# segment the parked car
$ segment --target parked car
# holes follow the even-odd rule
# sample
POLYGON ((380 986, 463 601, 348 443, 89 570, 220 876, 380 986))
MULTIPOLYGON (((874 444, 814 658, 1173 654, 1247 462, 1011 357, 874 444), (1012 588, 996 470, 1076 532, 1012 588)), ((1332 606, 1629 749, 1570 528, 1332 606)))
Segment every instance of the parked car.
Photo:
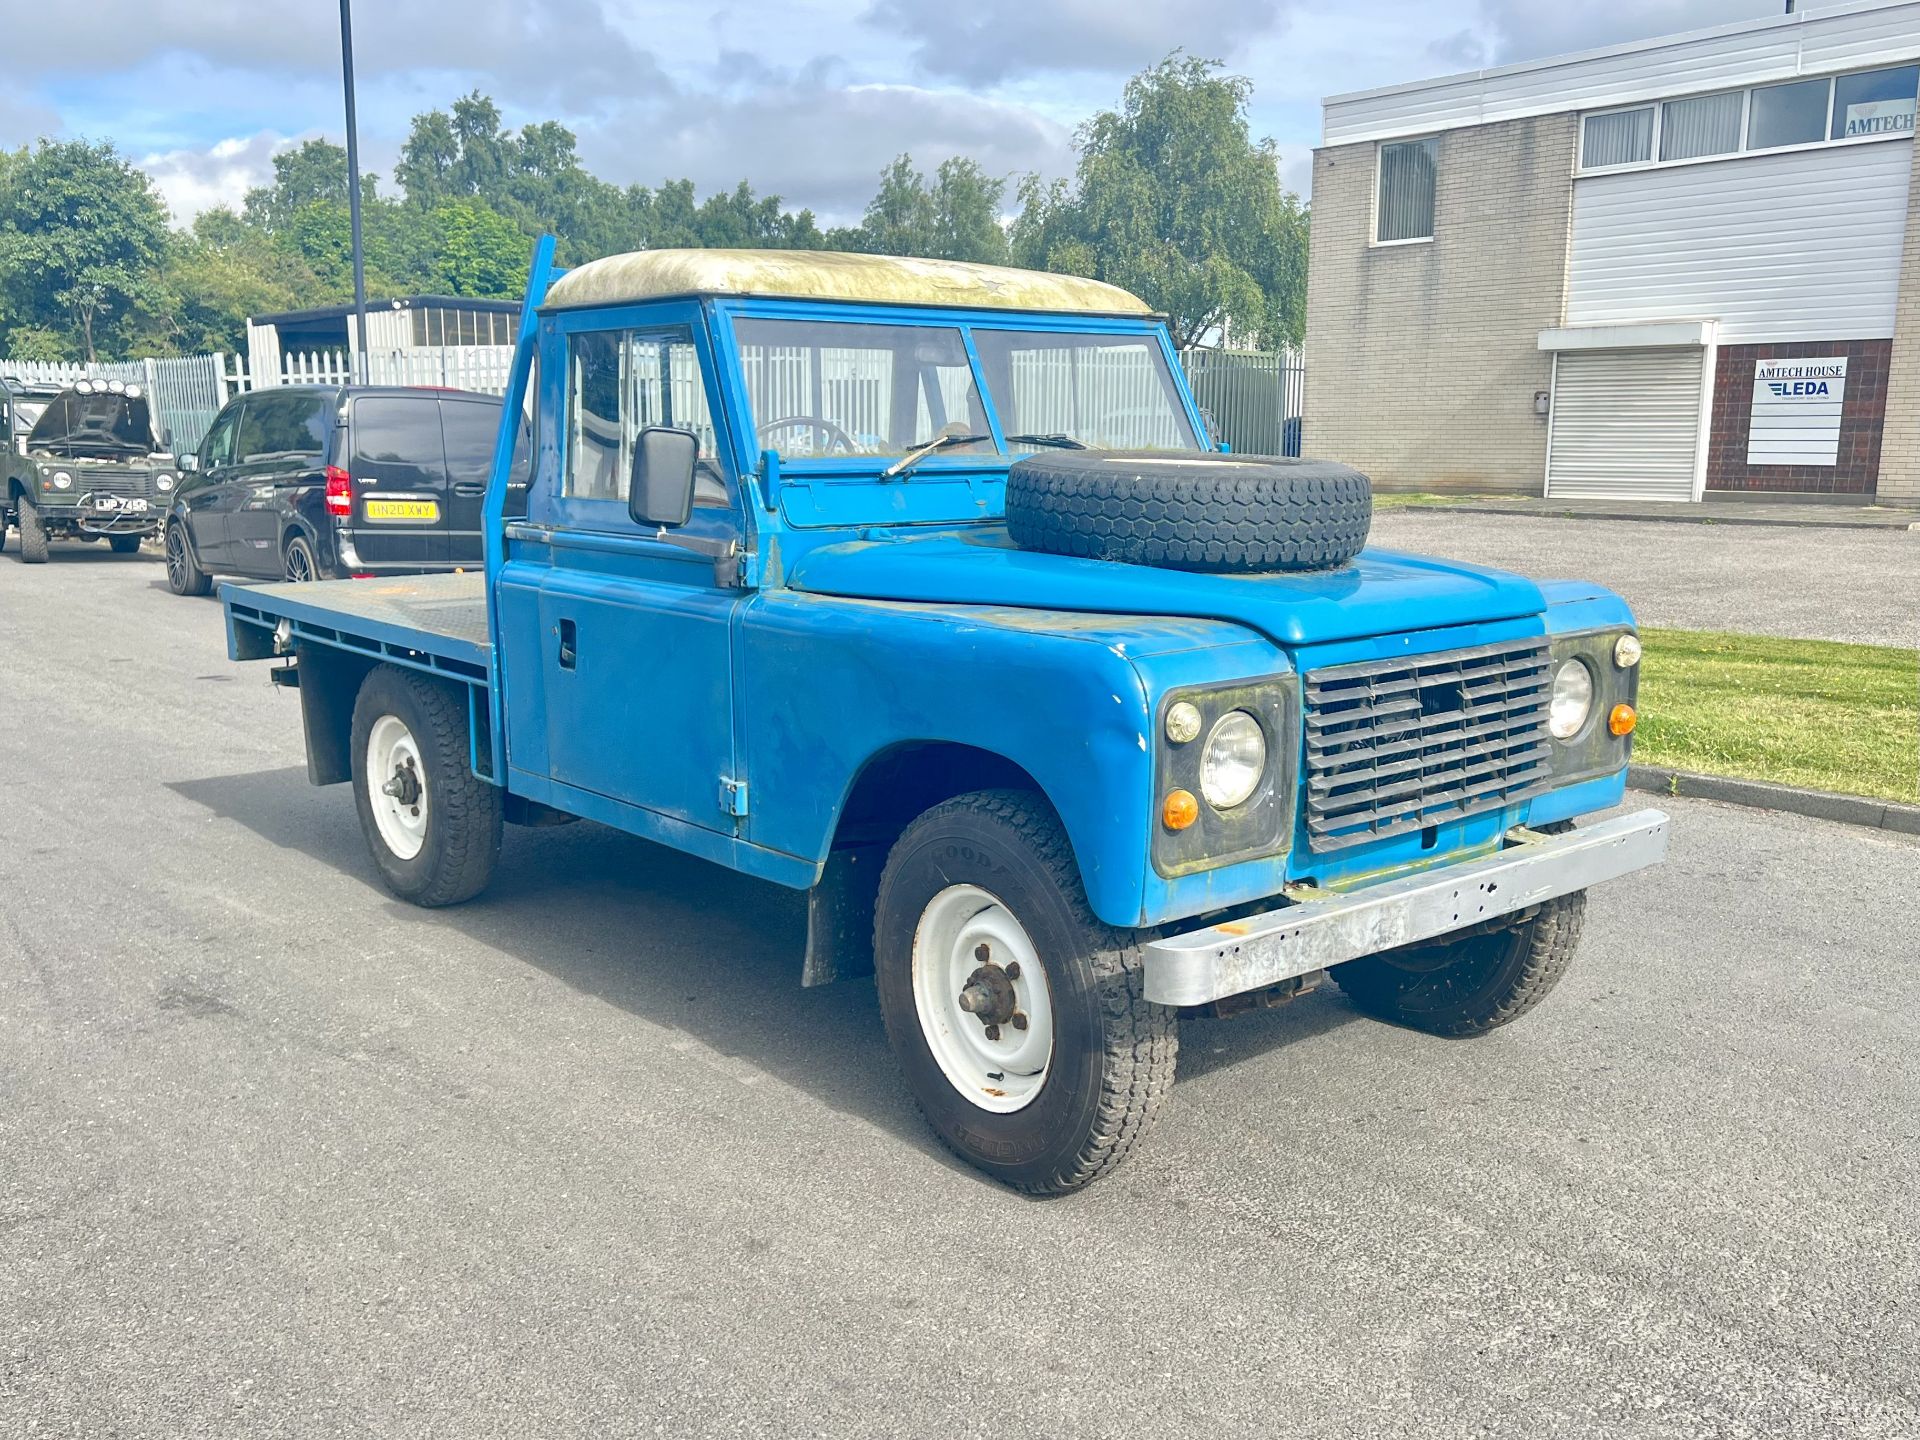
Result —
POLYGON ((300 581, 447 570, 482 563, 480 511, 500 421, 499 398, 461 391, 332 385, 281 387, 239 395, 219 411, 195 455, 182 457, 183 479, 166 514, 164 535, 169 587, 182 595, 207 594, 215 573, 300 581))
MULTIPOLYGON (((944 1143, 984 1171, 1034 1193, 1068 1191, 1108 1172, 1139 1140, 1174 1080, 1180 1016, 1267 1008, 1331 980, 1365 1013, 1440 1036, 1473 1036, 1512 1021, 1543 999, 1574 959, 1588 891, 1661 859, 1669 820, 1656 809, 1622 815, 1642 652, 1631 609, 1606 590, 1369 548, 1370 482, 1338 463, 1219 453, 1207 440, 1166 326, 1130 293, 1077 277, 875 256, 660 250, 596 260, 551 281, 552 239, 535 253, 507 403, 538 390, 534 483, 511 493, 523 440, 497 457, 485 507, 486 570, 362 585, 228 587, 228 650, 299 693, 312 783, 349 783, 377 871, 394 894, 427 907, 460 902, 489 883, 506 821, 539 826, 582 816, 809 894, 805 984, 870 973, 902 1077, 944 1143), (1153 445, 1102 451, 1087 441, 1157 395, 1153 445)), ((717 943, 684 961, 688 982, 727 958, 717 943)), ((1552 1036, 1526 1053, 1555 1065, 1552 1036)))
POLYGON ((50 539, 106 540, 115 553, 133 554, 143 538, 154 533, 178 475, 169 439, 157 431, 148 398, 139 383, 83 380, 69 386, 0 381, 0 547, 9 524, 18 527, 20 560, 33 565, 48 560, 50 539))

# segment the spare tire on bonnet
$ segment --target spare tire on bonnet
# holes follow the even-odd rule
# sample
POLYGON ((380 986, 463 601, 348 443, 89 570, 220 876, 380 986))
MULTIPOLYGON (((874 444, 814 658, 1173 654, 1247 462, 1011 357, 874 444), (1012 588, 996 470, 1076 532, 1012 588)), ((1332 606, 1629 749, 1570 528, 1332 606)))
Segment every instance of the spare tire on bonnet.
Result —
POLYGON ((1371 486, 1365 474, 1333 462, 1280 457, 1205 453, 1062 451, 1024 458, 1010 467, 1005 512, 1012 540, 1026 550, 1191 571, 1248 572, 1316 570, 1341 565, 1363 549, 1371 523, 1371 486))

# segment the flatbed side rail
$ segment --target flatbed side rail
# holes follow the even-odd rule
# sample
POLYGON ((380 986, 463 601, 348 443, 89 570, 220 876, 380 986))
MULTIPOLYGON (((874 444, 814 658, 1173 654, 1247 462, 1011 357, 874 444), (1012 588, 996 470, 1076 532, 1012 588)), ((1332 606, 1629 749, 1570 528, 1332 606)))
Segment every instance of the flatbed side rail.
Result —
POLYGON ((469 713, 470 765, 477 777, 500 784, 505 771, 498 761, 500 751, 488 728, 490 679, 487 666, 366 633, 360 633, 252 605, 229 591, 224 594, 230 656, 237 661, 293 657, 301 646, 316 645, 458 682, 464 685, 469 713))

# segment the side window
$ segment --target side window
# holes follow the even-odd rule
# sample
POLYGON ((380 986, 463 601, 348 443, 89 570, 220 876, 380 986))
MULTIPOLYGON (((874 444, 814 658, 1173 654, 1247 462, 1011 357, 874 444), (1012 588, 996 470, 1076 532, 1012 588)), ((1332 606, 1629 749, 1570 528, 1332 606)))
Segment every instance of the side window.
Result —
POLYGON ((1382 144, 1379 148, 1376 211, 1376 242, 1386 244, 1411 240, 1431 239, 1434 235, 1436 177, 1438 139, 1426 139, 1382 144))
POLYGON ((228 465, 232 459, 234 441, 240 417, 245 406, 251 402, 244 401, 219 415, 203 442, 203 467, 209 470, 228 465))
POLYGON ((243 411, 235 446, 235 459, 242 464, 296 457, 318 457, 323 453, 328 427, 327 419, 328 401, 323 397, 305 393, 267 395, 247 402, 243 411))
POLYGON ((604 331, 574 333, 569 339, 568 413, 563 493, 570 498, 626 502, 635 436, 652 425, 687 429, 698 435, 702 457, 695 498, 698 505, 725 506, 729 503, 715 458, 716 438, 709 399, 693 342, 685 331, 604 331))
POLYGON ((350 468, 355 477, 398 487, 438 490, 443 487, 447 473, 439 404, 432 395, 412 396, 365 396, 354 401, 351 414, 352 443, 350 468))

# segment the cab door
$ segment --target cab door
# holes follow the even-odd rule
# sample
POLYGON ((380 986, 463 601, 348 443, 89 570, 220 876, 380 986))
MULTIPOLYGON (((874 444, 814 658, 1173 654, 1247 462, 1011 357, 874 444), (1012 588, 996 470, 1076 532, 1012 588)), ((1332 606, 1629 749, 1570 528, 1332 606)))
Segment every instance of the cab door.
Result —
POLYGON ((538 586, 540 692, 530 711, 525 690, 509 704, 509 752, 519 758, 543 753, 549 776, 558 783, 723 835, 734 835, 737 816, 723 799, 722 782, 735 777, 731 646, 733 621, 744 594, 717 571, 713 553, 742 535, 736 488, 716 459, 712 366, 694 306, 652 307, 661 323, 620 330, 571 329, 563 332, 564 404, 557 482, 530 496, 529 519, 547 527, 547 569, 538 586), (627 510, 627 491, 635 436, 650 424, 687 428, 698 434, 705 462, 692 520, 672 533, 634 524, 627 510), (540 743, 521 745, 512 736, 517 711, 520 723, 541 725, 540 743))

